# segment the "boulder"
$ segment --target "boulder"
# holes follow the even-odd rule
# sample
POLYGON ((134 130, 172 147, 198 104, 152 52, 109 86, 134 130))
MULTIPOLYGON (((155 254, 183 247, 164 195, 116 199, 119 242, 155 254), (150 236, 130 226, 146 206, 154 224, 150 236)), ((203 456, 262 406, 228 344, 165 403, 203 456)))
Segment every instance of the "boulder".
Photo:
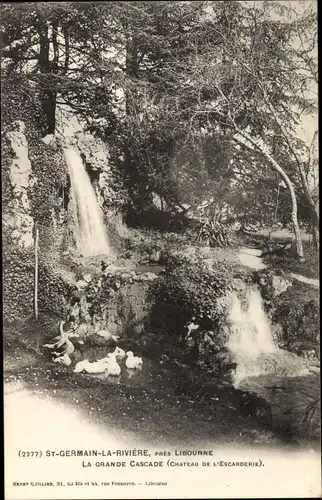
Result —
POLYGON ((275 275, 272 277, 272 281, 273 295, 275 297, 279 296, 280 294, 286 291, 288 287, 292 286, 292 282, 288 280, 282 276, 275 275))

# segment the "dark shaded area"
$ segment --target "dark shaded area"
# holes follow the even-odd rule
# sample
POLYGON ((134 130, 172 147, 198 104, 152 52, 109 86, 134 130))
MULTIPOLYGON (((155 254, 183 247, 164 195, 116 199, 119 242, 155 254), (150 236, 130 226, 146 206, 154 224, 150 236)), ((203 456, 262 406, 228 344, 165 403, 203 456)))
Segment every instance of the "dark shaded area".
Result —
POLYGON ((141 228, 164 232, 170 232, 179 233, 184 231, 189 225, 189 220, 185 214, 159 210, 153 206, 140 211, 134 205, 128 208, 125 221, 128 226, 135 228, 141 228))
POLYGON ((67 211, 70 199, 70 195, 71 183, 69 174, 66 174, 66 182, 65 186, 60 186, 58 193, 58 196, 63 199, 63 208, 67 211))

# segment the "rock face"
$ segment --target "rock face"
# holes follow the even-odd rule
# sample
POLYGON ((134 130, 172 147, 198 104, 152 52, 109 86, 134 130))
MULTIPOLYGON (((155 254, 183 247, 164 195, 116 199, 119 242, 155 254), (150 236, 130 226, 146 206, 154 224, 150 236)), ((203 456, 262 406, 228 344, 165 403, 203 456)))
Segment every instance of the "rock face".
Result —
POLYGON ((8 132, 7 137, 9 140, 12 148, 13 158, 9 174, 13 196, 9 206, 7 208, 7 214, 3 217, 4 226, 12 230, 11 236, 20 248, 30 248, 33 244, 33 219, 31 215, 30 203, 28 197, 28 189, 33 186, 35 180, 32 176, 32 168, 28 153, 28 145, 25 133, 25 125, 22 121, 18 121, 14 130, 8 132))
POLYGON ((143 330, 146 317, 150 304, 148 296, 148 292, 151 282, 157 277, 152 273, 137 274, 133 271, 121 270, 111 270, 98 274, 85 273, 79 281, 67 280, 66 276, 47 267, 46 274, 42 272, 40 276, 40 289, 41 297, 40 312, 51 315, 57 315, 64 319, 68 319, 74 323, 76 332, 81 336, 97 335, 107 340, 113 340, 119 337, 129 337, 134 338, 140 335, 143 330))

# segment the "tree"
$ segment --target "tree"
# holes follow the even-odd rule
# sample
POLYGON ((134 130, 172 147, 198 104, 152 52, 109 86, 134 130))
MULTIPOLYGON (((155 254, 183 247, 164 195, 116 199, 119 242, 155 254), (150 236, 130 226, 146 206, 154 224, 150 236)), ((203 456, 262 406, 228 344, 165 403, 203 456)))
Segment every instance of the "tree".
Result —
MULTIPOLYGON (((101 51, 107 50, 110 38, 97 36, 100 31, 106 35, 105 24, 109 7, 101 3, 92 3, 56 2, 47 4, 43 2, 31 2, 26 4, 1 4, 2 31, 1 42, 2 49, 1 53, 4 78, 9 77, 14 73, 23 74, 29 79, 38 90, 45 120, 43 128, 43 135, 52 134, 55 130, 55 113, 57 103, 69 104, 75 111, 88 110, 92 100, 98 97, 102 98, 104 86, 95 73, 95 85, 93 85, 93 68, 97 68, 97 61, 101 62, 101 51)), ((110 68, 101 69, 101 74, 108 73, 110 68)))
MULTIPOLYGON (((310 10, 299 20, 276 20, 273 15, 281 6, 266 2, 252 8, 237 2, 213 2, 213 15, 204 24, 205 33, 204 46, 185 63, 187 68, 186 77, 191 82, 190 87, 192 93, 189 134, 192 139, 196 130, 202 126, 209 130, 209 136, 214 133, 223 131, 230 136, 232 141, 247 153, 256 153, 277 173, 287 186, 292 203, 291 218, 297 245, 298 258, 303 258, 303 250, 299 226, 296 191, 290 176, 283 165, 284 160, 294 154, 295 130, 301 116, 301 107, 312 105, 311 100, 305 96, 305 87, 308 83, 307 75, 302 74, 294 58, 298 53, 294 47, 299 26, 315 25, 315 14, 310 10), (227 23, 218 22, 223 17, 227 23)), ((283 9, 282 12, 284 19, 290 11, 283 9)), ((302 169, 298 165, 298 175, 302 177, 302 169)))
POLYGON ((206 192, 211 187, 220 196, 224 196, 235 173, 230 164, 234 149, 241 156, 254 158, 256 170, 245 160, 243 167, 258 179, 263 178, 262 165, 266 165, 286 183, 291 203, 290 217, 296 237, 299 258, 303 257, 298 216, 298 197, 305 199, 314 229, 318 228, 316 204, 308 185, 308 172, 316 162, 313 149, 305 145, 296 131, 304 113, 311 112, 315 104, 314 99, 306 93, 317 77, 314 54, 316 13, 310 8, 300 15, 278 2, 247 3, 235 1, 193 2, 146 1, 132 2, 115 2, 66 3, 9 5, 3 7, 3 56, 6 61, 6 72, 23 71, 39 91, 47 120, 44 134, 54 129, 56 104, 67 104, 85 119, 89 128, 108 143, 130 194, 134 211, 144 211, 156 193, 170 205, 180 201, 180 184, 189 164, 190 174, 200 166, 208 177, 206 192), (177 159, 189 156, 195 161, 182 162, 177 159), (225 143, 225 154, 218 146, 225 143))

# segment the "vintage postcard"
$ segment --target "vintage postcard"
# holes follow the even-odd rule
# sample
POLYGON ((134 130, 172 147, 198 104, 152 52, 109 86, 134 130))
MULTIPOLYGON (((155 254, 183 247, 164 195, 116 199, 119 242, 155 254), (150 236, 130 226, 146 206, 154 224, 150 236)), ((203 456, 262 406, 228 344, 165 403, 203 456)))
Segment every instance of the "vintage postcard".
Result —
POLYGON ((321 493, 320 349, 317 1, 115 1, 88 2, 2 2, 1 7, 1 129, 2 145, 5 480, 6 500, 206 498, 318 498, 321 493))

